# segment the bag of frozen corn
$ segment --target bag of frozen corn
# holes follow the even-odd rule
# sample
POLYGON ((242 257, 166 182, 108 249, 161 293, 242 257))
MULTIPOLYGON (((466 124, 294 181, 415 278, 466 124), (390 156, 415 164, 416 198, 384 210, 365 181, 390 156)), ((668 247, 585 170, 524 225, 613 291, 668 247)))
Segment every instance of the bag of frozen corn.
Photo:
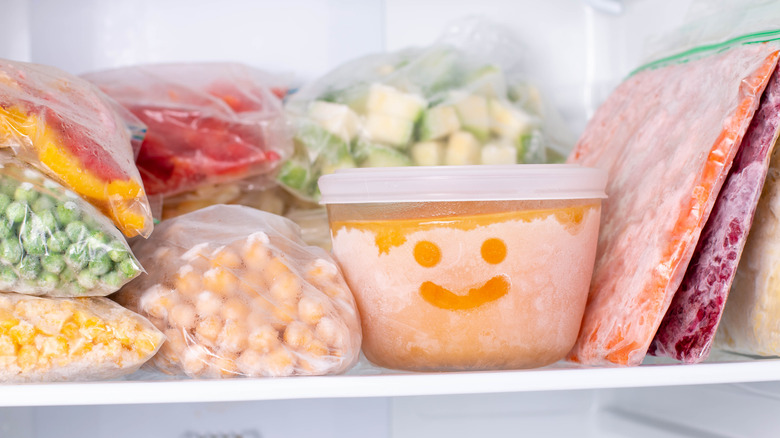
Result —
POLYGON ((89 82, 52 67, 5 60, 0 60, 0 148, 10 149, 22 160, 26 161, 86 199, 112 220, 127 237, 150 235, 153 225, 151 211, 138 170, 135 166, 131 137, 144 135, 142 125, 129 127, 123 109, 89 82))
POLYGON ((123 236, 111 222, 90 204, 71 191, 27 165, 0 151, 0 291, 15 292, 31 295, 42 295, 62 297, 87 296, 104 296, 114 292, 142 272, 142 267, 133 255, 123 236))
POLYGON ((361 330, 354 299, 333 259, 322 249, 305 245, 295 224, 285 218, 243 206, 216 205, 163 222, 148 240, 135 242, 133 248, 140 261, 157 269, 130 283, 114 296, 118 302, 146 317, 165 334, 168 340, 150 363, 165 373, 212 378, 255 376, 317 375, 344 372, 357 361, 361 340, 361 330))
POLYGON ((146 320, 105 298, 46 298, 4 293, 0 295, 0 383, 111 379, 134 372, 157 352, 164 340, 162 333, 146 320))
POLYGON ((318 199, 317 178, 338 168, 397 166, 538 163, 563 161, 573 143, 553 112, 545 106, 539 91, 524 78, 517 54, 521 47, 510 32, 494 24, 479 20, 467 20, 454 25, 431 47, 368 56, 349 62, 289 97, 285 107, 293 119, 296 131, 294 156, 281 169, 278 180, 290 190, 304 199, 318 199))

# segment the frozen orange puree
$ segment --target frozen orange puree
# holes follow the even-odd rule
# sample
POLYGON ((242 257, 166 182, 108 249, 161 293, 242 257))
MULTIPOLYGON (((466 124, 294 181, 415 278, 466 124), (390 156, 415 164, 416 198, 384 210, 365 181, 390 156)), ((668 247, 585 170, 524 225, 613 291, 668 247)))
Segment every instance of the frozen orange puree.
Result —
MULTIPOLYGON (((582 318, 595 256, 600 210, 600 201, 554 201, 555 208, 538 208, 518 211, 386 220, 343 220, 343 214, 331 223, 334 254, 340 263, 357 301, 363 325, 363 351, 370 361, 384 367, 413 370, 509 369, 543 366, 562 359, 575 343, 582 318)), ((413 207, 405 217, 416 217, 413 207)))

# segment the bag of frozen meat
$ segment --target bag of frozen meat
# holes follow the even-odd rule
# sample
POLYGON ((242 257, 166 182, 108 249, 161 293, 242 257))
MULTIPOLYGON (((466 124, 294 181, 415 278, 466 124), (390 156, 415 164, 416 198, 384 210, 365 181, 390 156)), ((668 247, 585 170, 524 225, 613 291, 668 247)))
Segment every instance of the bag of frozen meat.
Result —
POLYGON ((318 247, 308 247, 301 241, 299 227, 285 218, 243 206, 216 205, 166 221, 158 226, 149 240, 136 242, 133 247, 140 260, 156 269, 125 286, 115 297, 118 302, 146 317, 165 334, 168 340, 150 363, 166 373, 202 377, 317 375, 344 372, 357 361, 361 340, 361 331, 355 302, 340 270, 328 253, 318 247))
POLYGON ((134 372, 157 352, 164 340, 163 334, 147 320, 131 312, 108 299, 100 297, 82 298, 53 298, 33 297, 9 293, 0 293, 0 383, 113 379, 134 372))
POLYGON ((511 32, 493 23, 470 18, 452 25, 439 40, 429 47, 363 57, 343 65, 312 84, 291 95, 285 106, 293 120, 295 132, 295 154, 280 170, 279 181, 302 199, 318 199, 317 179, 339 168, 364 167, 537 163, 563 161, 572 144, 554 112, 546 106, 538 89, 526 79, 518 53, 523 51, 511 32))
POLYGON ((134 151, 131 144, 131 135, 142 136, 142 126, 127 126, 128 118, 121 114, 125 111, 89 82, 52 67, 5 60, 0 60, 0 147, 10 149, 21 159, 28 162, 90 202, 111 219, 126 236, 149 236, 153 226, 151 211, 141 178, 134 164, 134 151))
POLYGON ((284 117, 281 98, 287 93, 287 85, 283 78, 239 64, 224 63, 168 64, 136 66, 92 73, 84 76, 140 119, 148 128, 136 162, 149 195, 171 195, 215 184, 273 172, 292 152, 291 136, 284 117))
MULTIPOLYGON (((776 39, 780 32, 768 33, 761 31, 721 41, 706 41, 643 65, 622 82, 596 112, 569 158, 569 162, 608 170, 607 199, 604 203, 596 261, 587 304, 577 343, 569 354, 569 359, 586 364, 639 365, 648 351, 690 362, 697 362, 706 358, 751 221, 778 127, 776 116, 777 100, 780 90, 775 73, 780 55, 776 39)), ((697 31, 706 27, 694 26, 694 35, 705 35, 697 31)))
POLYGON ((124 237, 108 218, 76 194, 28 165, 0 151, 0 291, 15 292, 31 295, 44 295, 56 297, 104 296, 114 292, 141 272, 142 267, 132 253, 124 237))

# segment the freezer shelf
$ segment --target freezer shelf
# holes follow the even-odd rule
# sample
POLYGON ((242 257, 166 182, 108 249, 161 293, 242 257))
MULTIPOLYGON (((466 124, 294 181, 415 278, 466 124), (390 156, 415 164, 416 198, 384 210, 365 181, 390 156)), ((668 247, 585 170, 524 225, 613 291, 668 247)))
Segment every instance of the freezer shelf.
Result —
POLYGON ((361 365, 352 375, 256 379, 127 381, 10 385, 0 385, 0 406, 39 406, 245 401, 327 398, 382 397, 433 395, 506 393, 513 392, 619 388, 771 381, 780 380, 780 359, 715 362, 692 365, 666 364, 648 364, 631 368, 574 368, 566 364, 556 364, 547 368, 535 370, 450 373, 399 373, 361 365))

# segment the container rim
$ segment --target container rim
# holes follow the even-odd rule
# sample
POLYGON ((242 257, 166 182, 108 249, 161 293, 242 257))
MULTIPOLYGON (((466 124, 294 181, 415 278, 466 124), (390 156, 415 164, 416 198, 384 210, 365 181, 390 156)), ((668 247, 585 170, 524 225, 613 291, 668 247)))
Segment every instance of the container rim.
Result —
POLYGON ((607 174, 605 170, 572 164, 517 164, 511 165, 427 166, 339 169, 334 173, 320 177, 318 181, 321 194, 320 204, 348 204, 416 202, 528 200, 599 199, 606 198, 607 174))

